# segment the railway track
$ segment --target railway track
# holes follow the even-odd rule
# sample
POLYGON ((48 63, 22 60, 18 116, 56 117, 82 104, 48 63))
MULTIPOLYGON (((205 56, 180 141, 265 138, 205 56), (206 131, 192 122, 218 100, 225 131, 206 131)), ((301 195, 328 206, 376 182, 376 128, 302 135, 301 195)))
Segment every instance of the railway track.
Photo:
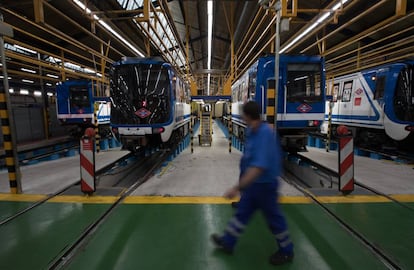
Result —
MULTIPOLYGON (((63 188, 51 194, 47 195, 47 197, 34 203, 27 207, 8 217, 0 221, 0 226, 4 225, 11 222, 20 216, 38 207, 56 197, 63 194, 70 189, 80 184, 80 178, 79 180, 73 183, 69 184, 63 188)), ((131 157, 132 155, 133 154, 129 154, 111 163, 97 171, 96 170, 96 174, 98 178, 114 167, 121 162, 131 157)))
POLYGON ((128 174, 127 179, 117 183, 118 186, 122 182, 122 186, 126 185, 130 186, 121 192, 115 202, 108 207, 108 209, 86 228, 82 231, 77 239, 71 244, 49 264, 48 269, 61 269, 68 265, 77 254, 86 244, 100 226, 111 215, 127 196, 128 196, 151 177, 156 169, 160 167, 170 154, 170 151, 166 152, 159 152, 150 157, 139 165, 140 171, 138 175, 136 174, 137 170, 131 170, 128 174))
MULTIPOLYGON (((359 150, 366 153, 368 155, 372 153, 372 154, 376 154, 386 159, 398 162, 402 162, 410 164, 414 164, 414 155, 410 152, 399 149, 395 147, 383 147, 380 149, 371 146, 356 144, 355 147, 359 150)), ((316 132, 311 132, 313 133, 309 133, 309 136, 327 141, 327 135, 316 132)), ((337 143, 337 141, 335 138, 331 138, 330 142, 337 143)))
MULTIPOLYGON (((38 160, 45 159, 54 155, 63 155, 67 153, 71 150, 79 150, 79 142, 76 140, 69 140, 67 141, 59 142, 54 144, 40 147, 27 150, 23 150, 18 152, 19 160, 19 165, 27 165, 34 161, 38 160)), ((5 162, 4 164, 5 155, 1 153, 0 158, 1 162, 0 166, 0 170, 6 169, 5 162)))
MULTIPOLYGON (((307 180, 311 177, 308 172, 305 180, 302 173, 298 173, 299 169, 294 166, 302 166, 296 163, 295 163, 287 166, 285 165, 285 174, 282 179, 310 199, 317 205, 330 217, 338 223, 355 238, 359 241, 375 255, 388 269, 405 269, 400 264, 400 262, 388 252, 386 247, 369 238, 364 231, 359 229, 357 225, 352 223, 348 218, 339 211, 335 211, 335 207, 330 207, 330 205, 319 198, 316 194, 320 191, 320 187, 316 187, 307 180)), ((338 174, 334 169, 327 168, 316 162, 310 159, 300 155, 297 155, 307 166, 310 170, 319 171, 316 174, 320 179, 321 173, 325 175, 325 179, 332 184, 327 189, 337 190, 338 183, 335 179, 338 174)), ((392 197, 377 190, 369 186, 356 181, 355 184, 359 189, 363 190, 368 194, 380 196, 392 202, 404 212, 408 216, 413 216, 414 209, 408 205, 401 202, 392 197)), ((381 218, 372 223, 380 222, 381 218)))
MULTIPOLYGON (((330 188, 334 189, 333 185, 337 186, 339 185, 338 180, 338 172, 331 168, 325 166, 307 157, 303 156, 299 154, 294 155, 302 161, 308 164, 310 164, 314 171, 321 172, 323 177, 329 181, 330 188)), ((380 191, 377 189, 365 184, 357 180, 359 179, 354 179, 354 185, 372 194, 376 195, 381 196, 403 207, 414 211, 414 208, 404 203, 385 193, 380 191)), ((302 184, 306 185, 305 180, 302 184)), ((308 188, 312 186, 307 186, 308 188)))

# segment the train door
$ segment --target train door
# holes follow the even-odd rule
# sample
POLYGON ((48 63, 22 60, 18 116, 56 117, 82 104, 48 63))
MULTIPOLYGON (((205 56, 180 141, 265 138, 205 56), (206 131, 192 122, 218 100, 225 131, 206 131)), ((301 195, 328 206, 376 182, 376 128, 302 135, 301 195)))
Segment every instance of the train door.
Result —
POLYGON ((340 110, 339 112, 345 119, 352 115, 353 103, 352 104, 353 96, 353 90, 354 80, 350 79, 352 80, 347 80, 342 83, 341 105, 339 109, 340 110))
MULTIPOLYGON (((384 112, 385 106, 385 100, 384 98, 385 94, 386 80, 387 70, 383 69, 384 70, 379 70, 376 75, 376 78, 374 99, 378 104, 383 112, 384 112)), ((384 120, 384 113, 379 114, 381 115, 381 119, 380 120, 382 124, 384 120)))
POLYGON ((342 82, 341 82, 340 88, 341 86, 341 92, 340 99, 338 103, 339 104, 338 109, 338 118, 348 119, 352 114, 353 104, 351 101, 353 100, 353 88, 354 80, 350 79, 342 82))
MULTIPOLYGON (((332 109, 332 115, 335 116, 339 116, 340 94, 339 89, 340 91, 340 83, 338 82, 336 83, 334 83, 332 87, 332 105, 331 103, 332 109), (338 98, 339 96, 339 100, 338 98)), ((327 102, 328 104, 329 107, 329 102, 327 102)), ((328 108, 327 113, 329 109, 330 108, 328 108)))

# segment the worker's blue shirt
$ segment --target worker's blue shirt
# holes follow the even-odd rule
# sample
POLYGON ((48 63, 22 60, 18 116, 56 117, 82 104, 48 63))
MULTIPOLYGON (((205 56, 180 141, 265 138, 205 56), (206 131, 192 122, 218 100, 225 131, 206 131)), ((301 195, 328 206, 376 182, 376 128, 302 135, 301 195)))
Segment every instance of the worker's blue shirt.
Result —
POLYGON ((277 178, 281 173, 281 149, 279 142, 270 126, 266 123, 262 122, 256 131, 249 128, 247 130, 245 145, 245 150, 240 163, 240 172, 242 176, 249 167, 257 167, 263 169, 263 172, 260 176, 254 183, 277 183, 277 178))

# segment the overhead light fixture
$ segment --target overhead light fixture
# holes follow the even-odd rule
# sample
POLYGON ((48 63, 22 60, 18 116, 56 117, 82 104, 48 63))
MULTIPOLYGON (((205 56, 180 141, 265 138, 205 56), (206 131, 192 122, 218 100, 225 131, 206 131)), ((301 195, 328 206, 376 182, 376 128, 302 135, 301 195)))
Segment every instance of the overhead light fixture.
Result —
POLYGON ((52 78, 57 78, 55 79, 59 78, 59 76, 51 74, 47 74, 45 75, 52 78))
MULTIPOLYGON (((4 79, 4 75, 3 77, 1 74, 0 79, 4 79)), ((8 76, 8 80, 11 80, 13 78, 9 77, 8 76)))
POLYGON ((38 73, 34 70, 33 70, 25 68, 21 68, 22 71, 35 74, 36 73, 38 73))
POLYGON ((38 52, 22 46, 18 45, 15 44, 14 47, 21 50, 34 54, 38 54, 38 52))
POLYGON ((9 88, 9 93, 14 93, 14 89, 13 88, 9 88))
POLYGON ((29 93, 29 91, 25 89, 20 89, 20 94, 24 95, 28 95, 29 93))
POLYGON ((102 77, 102 74, 101 73, 97 73, 95 74, 99 77, 102 77))
POLYGON ((25 79, 22 79, 22 82, 28 83, 32 83, 33 85, 34 81, 25 79))
MULTIPOLYGON (((123 37, 110 26, 104 21, 94 14, 93 17, 96 20, 107 30, 110 32, 131 49, 137 54, 142 57, 146 56, 141 52, 134 46, 123 37)), ((81 1, 77 0, 74 0, 72 1, 88 14, 91 14, 91 10, 84 5, 81 1)))
POLYGON ((34 96, 42 96, 42 95, 41 91, 34 91, 34 96))
POLYGON ((50 83, 46 83, 46 87, 47 86, 51 87, 53 85, 50 83))
POLYGON ((334 13, 338 8, 342 6, 347 2, 350 0, 340 0, 339 2, 332 7, 331 11, 329 11, 320 16, 316 21, 303 31, 291 41, 287 44, 281 48, 280 53, 284 53, 284 52, 295 44, 314 29, 320 24, 322 23, 334 13))
POLYGON ((54 94, 50 92, 47 92, 47 96, 52 97, 54 94))
MULTIPOLYGON (((207 2, 207 6, 208 26, 208 50, 207 69, 210 70, 211 68, 211 62, 212 54, 211 56, 212 50, 212 40, 213 20, 213 2, 212 0, 208 0, 207 2)), ((210 95, 210 78, 211 80, 210 72, 207 77, 207 95, 210 95)))
POLYGON ((335 11, 341 7, 342 4, 342 7, 345 3, 349 1, 350 0, 341 0, 343 1, 339 1, 336 5, 335 3, 335 6, 330 10, 335 11))
POLYGON ((95 73, 95 70, 93 70, 89 68, 84 68, 84 72, 87 73, 95 73))

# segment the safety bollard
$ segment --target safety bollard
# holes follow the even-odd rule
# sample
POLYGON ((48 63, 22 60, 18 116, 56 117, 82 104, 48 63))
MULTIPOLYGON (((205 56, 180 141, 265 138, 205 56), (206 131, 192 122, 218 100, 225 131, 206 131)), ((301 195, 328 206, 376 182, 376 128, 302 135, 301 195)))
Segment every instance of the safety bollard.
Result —
POLYGON ((338 159, 339 167, 338 165, 339 171, 339 189, 342 193, 347 194, 351 193, 354 189, 354 144, 353 137, 345 126, 341 126, 337 129, 339 144, 338 159))
POLYGON ((96 187, 95 164, 95 150, 94 152, 95 141, 94 139, 95 133, 93 128, 89 128, 85 130, 85 135, 81 138, 80 145, 80 163, 81 171, 80 169, 81 179, 81 191, 87 194, 91 194, 96 191, 96 187))

